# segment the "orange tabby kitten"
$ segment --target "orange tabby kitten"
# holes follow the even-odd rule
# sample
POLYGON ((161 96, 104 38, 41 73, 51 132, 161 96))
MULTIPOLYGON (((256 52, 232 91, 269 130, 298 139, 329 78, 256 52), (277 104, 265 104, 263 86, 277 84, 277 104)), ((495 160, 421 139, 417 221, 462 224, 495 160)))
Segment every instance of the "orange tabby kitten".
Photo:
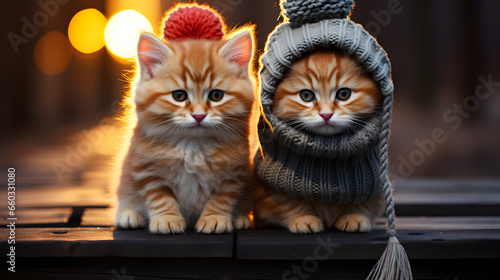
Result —
MULTIPOLYGON (((357 62, 340 52, 328 51, 318 51, 299 60, 287 73, 284 80, 280 83, 274 95, 273 110, 278 118, 306 131, 325 136, 341 133, 348 133, 361 125, 364 118, 374 113, 382 101, 382 95, 377 85, 372 79, 370 75, 364 72, 357 62)), ((274 225, 284 226, 294 233, 313 233, 322 231, 326 228, 334 227, 339 230, 351 232, 365 232, 371 229, 371 220, 382 213, 384 202, 381 195, 362 203, 338 204, 307 201, 301 198, 292 197, 265 186, 259 192, 254 213, 257 226, 274 225)))
POLYGON ((118 192, 119 205, 116 217, 116 226, 120 228, 133 228, 144 227, 148 222, 150 232, 164 234, 182 233, 187 227, 195 227, 198 232, 209 233, 232 232, 233 224, 238 228, 249 228, 250 222, 243 212, 238 212, 235 205, 251 173, 249 134, 255 125, 251 125, 256 101, 253 81, 249 74, 249 66, 253 51, 253 34, 246 30, 227 40, 190 39, 164 42, 153 35, 145 33, 141 35, 138 47, 140 74, 135 83, 134 99, 136 110, 137 122, 123 166, 118 192))

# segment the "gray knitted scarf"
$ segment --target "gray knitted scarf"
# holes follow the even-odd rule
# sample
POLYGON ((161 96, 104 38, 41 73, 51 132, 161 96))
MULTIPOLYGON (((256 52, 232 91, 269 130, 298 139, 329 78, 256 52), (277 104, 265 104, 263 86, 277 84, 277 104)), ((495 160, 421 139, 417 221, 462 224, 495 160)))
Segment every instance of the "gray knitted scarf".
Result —
POLYGON ((378 147, 381 122, 381 114, 379 113, 370 118, 363 127, 351 134, 346 133, 334 136, 328 136, 312 135, 296 129, 272 115, 268 119, 273 125, 274 133, 269 129, 263 129, 260 134, 261 144, 263 148, 263 156, 256 158, 257 172, 260 178, 264 180, 273 188, 291 195, 313 201, 344 203, 360 202, 372 198, 380 192, 378 176, 379 164, 379 154, 378 147))
POLYGON ((411 270, 404 250, 395 237, 396 222, 392 194, 392 188, 388 176, 388 163, 387 156, 393 98, 393 87, 390 62, 385 51, 365 29, 347 18, 353 7, 353 0, 288 0, 281 5, 284 15, 289 21, 278 25, 268 38, 265 51, 261 59, 261 100, 264 113, 270 127, 264 122, 260 125, 259 134, 262 150, 255 158, 255 165, 258 176, 275 190, 308 200, 339 204, 365 201, 382 192, 385 196, 388 227, 389 244, 381 259, 370 275, 369 279, 411 279, 411 270), (340 50, 354 59, 368 72, 372 74, 374 81, 377 82, 384 97, 382 110, 367 120, 363 127, 354 132, 327 137, 307 133, 290 125, 276 117, 272 110, 274 92, 286 73, 299 58, 316 50, 327 48, 340 50))

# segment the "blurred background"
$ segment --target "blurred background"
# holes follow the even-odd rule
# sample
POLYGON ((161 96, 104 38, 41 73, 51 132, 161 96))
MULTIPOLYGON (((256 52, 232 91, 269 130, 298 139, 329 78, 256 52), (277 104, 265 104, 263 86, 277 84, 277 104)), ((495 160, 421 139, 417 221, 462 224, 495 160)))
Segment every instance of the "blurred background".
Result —
MULTIPOLYGON (((193 1, 148 0, 35 0, 29 1, 6 1, 2 3, 1 45, 0 106, 0 154, 2 166, 15 165, 28 175, 36 164, 42 172, 53 174, 47 181, 77 176, 76 170, 87 170, 92 167, 80 163, 85 156, 92 153, 111 154, 118 140, 109 120, 116 112, 116 106, 127 86, 126 78, 128 71, 133 69, 133 58, 140 29, 160 34, 161 19, 165 11, 176 3, 193 1)), ((395 88, 395 102, 390 149, 390 168, 393 178, 422 177, 445 178, 500 178, 500 16, 500 2, 493 0, 418 0, 358 0, 351 19, 363 25, 375 37, 388 53, 392 63, 395 88)), ((280 19, 278 0, 214 0, 201 2, 217 8, 229 26, 236 27, 248 23, 256 23, 259 48, 263 49, 267 37, 280 19)), ((41 180, 41 174, 31 174, 32 180, 41 180)))

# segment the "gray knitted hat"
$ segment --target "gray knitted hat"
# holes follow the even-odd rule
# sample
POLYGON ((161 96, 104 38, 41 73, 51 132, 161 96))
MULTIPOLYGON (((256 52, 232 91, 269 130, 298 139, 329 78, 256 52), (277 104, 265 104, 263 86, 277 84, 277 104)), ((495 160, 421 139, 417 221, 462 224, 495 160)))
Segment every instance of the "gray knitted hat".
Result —
POLYGON ((290 21, 278 25, 268 38, 265 51, 261 59, 261 100, 264 113, 269 125, 260 125, 259 134, 263 154, 257 153, 255 160, 255 165, 258 176, 276 190, 312 201, 319 201, 331 203, 348 203, 365 201, 383 192, 385 196, 388 225, 389 245, 383 256, 370 276, 374 279, 411 279, 411 272, 404 250, 395 237, 395 215, 392 197, 392 189, 388 176, 388 168, 387 154, 393 98, 393 87, 390 62, 386 53, 376 40, 360 25, 347 18, 354 5, 353 0, 289 0, 281 4, 284 15, 290 21), (370 73, 378 84, 384 97, 382 109, 368 120, 364 126, 353 133, 330 136, 315 135, 296 128, 277 118, 272 111, 273 96, 286 71, 300 58, 316 50, 326 48, 337 49, 349 55, 370 73))

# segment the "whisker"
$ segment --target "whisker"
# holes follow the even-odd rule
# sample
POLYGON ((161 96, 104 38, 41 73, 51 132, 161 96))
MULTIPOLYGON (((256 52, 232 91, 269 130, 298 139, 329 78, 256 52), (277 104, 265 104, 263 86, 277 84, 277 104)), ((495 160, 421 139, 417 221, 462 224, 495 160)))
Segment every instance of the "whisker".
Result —
POLYGON ((236 121, 240 122, 244 124, 248 124, 248 122, 243 121, 236 118, 230 117, 225 117, 225 118, 236 121))

